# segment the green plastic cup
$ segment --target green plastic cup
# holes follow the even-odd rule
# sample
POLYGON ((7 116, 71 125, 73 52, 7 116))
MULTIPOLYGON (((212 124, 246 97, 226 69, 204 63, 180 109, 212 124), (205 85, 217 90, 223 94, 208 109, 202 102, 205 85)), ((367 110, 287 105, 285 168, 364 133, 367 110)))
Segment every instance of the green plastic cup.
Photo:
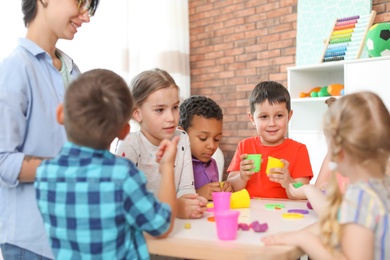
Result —
POLYGON ((255 169, 254 167, 253 171, 255 172, 259 172, 260 171, 260 167, 262 159, 262 155, 260 154, 248 154, 246 158, 246 160, 253 160, 254 162, 255 169))

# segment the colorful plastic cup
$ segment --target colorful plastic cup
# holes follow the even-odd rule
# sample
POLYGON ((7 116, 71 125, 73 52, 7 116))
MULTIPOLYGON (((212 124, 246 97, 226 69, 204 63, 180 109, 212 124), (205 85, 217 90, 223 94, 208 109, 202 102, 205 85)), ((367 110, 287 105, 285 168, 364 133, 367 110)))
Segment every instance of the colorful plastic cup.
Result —
POLYGON ((229 210, 230 208, 231 192, 212 192, 212 195, 214 207, 214 212, 219 211, 229 210))
POLYGON ((260 170, 261 163, 262 159, 262 155, 260 154, 248 154, 246 158, 246 160, 253 160, 254 162, 255 169, 254 167, 253 172, 259 172, 260 170))
POLYGON ((221 240, 235 240, 237 236, 238 224, 238 219, 240 212, 238 211, 230 210, 227 210, 223 211, 216 211, 214 214, 216 223, 217 231, 218 238, 221 240))
POLYGON ((284 163, 279 160, 279 159, 269 156, 268 157, 268 161, 266 169, 266 174, 270 174, 270 169, 273 168, 282 168, 284 167, 284 163))
POLYGON ((250 196, 247 190, 246 189, 242 189, 242 190, 232 193, 230 201, 230 207, 231 209, 240 208, 249 208, 250 204, 250 196))

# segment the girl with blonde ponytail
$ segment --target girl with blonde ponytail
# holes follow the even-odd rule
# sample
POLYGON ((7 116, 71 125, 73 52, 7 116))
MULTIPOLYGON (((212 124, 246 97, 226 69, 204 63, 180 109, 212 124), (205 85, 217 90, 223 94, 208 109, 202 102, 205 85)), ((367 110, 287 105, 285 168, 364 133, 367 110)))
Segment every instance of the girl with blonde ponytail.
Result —
MULTIPOLYGON (((390 114, 380 97, 373 93, 367 91, 347 95, 336 101, 329 109, 324 118, 324 131, 328 145, 328 152, 331 157, 331 166, 332 172, 327 191, 326 201, 315 204, 324 206, 316 210, 319 214, 319 222, 308 228, 299 231, 279 234, 263 238, 265 245, 288 244, 297 246, 307 253, 311 259, 390 259, 390 179, 386 172, 390 156, 390 114), (335 170, 349 179, 349 183, 344 194, 341 192, 335 176, 335 170)), ((311 195, 319 193, 313 185, 305 185, 304 190, 309 200, 320 198, 311 195)))

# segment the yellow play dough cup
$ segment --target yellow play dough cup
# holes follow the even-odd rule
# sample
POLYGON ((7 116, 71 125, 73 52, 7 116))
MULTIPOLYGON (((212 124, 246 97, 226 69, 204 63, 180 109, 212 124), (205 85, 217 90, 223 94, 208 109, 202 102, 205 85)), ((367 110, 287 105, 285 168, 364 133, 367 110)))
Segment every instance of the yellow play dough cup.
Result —
POLYGON ((270 169, 273 168, 283 168, 284 166, 284 165, 279 159, 269 156, 268 157, 268 161, 266 169, 266 174, 270 174, 270 169))
POLYGON ((250 197, 248 192, 246 189, 242 189, 242 190, 235 192, 232 193, 230 200, 230 207, 231 209, 240 208, 249 208, 250 204, 250 197))

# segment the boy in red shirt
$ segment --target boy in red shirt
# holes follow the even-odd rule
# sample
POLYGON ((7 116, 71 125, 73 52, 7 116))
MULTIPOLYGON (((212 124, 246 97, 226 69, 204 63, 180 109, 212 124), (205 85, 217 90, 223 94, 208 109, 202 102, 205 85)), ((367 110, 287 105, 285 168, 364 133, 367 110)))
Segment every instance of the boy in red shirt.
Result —
POLYGON ((297 199, 289 190, 289 184, 299 182, 304 184, 308 184, 313 175, 308 153, 308 151, 305 145, 285 137, 288 125, 293 113, 291 107, 290 96, 287 89, 282 85, 273 81, 266 81, 258 84, 252 92, 249 98, 250 111, 249 118, 252 123, 256 128, 258 136, 247 138, 239 142, 234 156, 227 170, 229 172, 228 181, 232 184, 234 191, 237 191, 246 188, 251 197, 282 198, 297 199), (268 161, 268 156, 280 158, 284 165, 282 168, 270 168, 270 175, 265 173, 268 161), (262 154, 262 160, 260 172, 253 172, 254 167, 253 160, 246 160, 247 154, 262 154))

